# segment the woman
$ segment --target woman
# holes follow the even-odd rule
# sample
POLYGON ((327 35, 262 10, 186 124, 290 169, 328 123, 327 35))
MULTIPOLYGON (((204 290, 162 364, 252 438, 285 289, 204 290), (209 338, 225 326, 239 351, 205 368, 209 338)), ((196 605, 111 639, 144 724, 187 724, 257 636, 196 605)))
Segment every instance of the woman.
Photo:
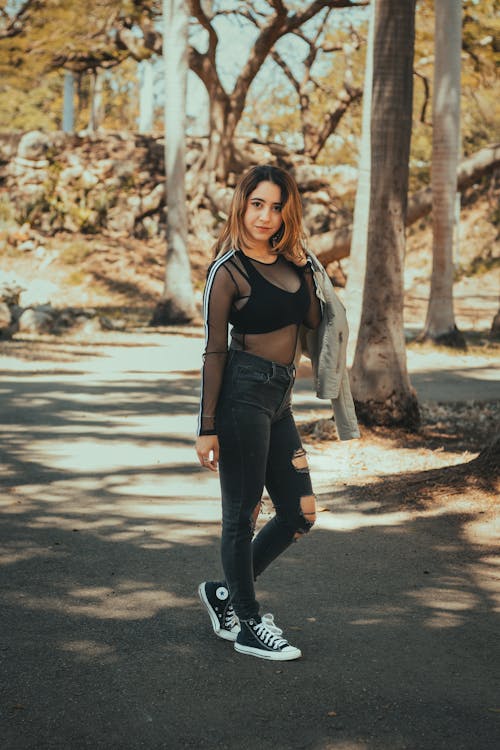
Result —
POLYGON ((203 582, 198 592, 209 613, 216 635, 233 642, 237 652, 274 660, 299 659, 301 651, 286 641, 271 615, 260 616, 253 581, 294 541, 309 531, 315 520, 315 501, 305 455, 291 412, 290 398, 295 375, 294 361, 300 324, 315 329, 321 322, 321 308, 315 290, 311 266, 305 251, 300 197, 295 180, 282 169, 272 166, 251 167, 236 187, 227 221, 216 245, 216 257, 209 269, 204 296, 204 311, 206 334, 199 423, 196 449, 201 465, 215 472, 219 468, 222 497, 222 560, 225 582, 203 582), (276 514, 252 540, 264 485, 275 507, 276 514), (228 322, 232 325, 230 347, 228 352, 228 322))

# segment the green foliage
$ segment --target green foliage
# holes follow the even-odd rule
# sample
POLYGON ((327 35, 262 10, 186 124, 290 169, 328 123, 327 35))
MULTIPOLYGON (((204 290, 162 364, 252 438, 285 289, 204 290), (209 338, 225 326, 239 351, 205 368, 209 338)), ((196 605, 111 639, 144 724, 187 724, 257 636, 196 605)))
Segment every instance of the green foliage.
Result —
POLYGON ((92 246, 87 242, 81 239, 75 239, 69 244, 67 244, 59 254, 59 260, 66 265, 76 265, 82 263, 88 256, 92 254, 93 250, 92 246))
MULTIPOLYGON (((467 156, 489 143, 495 138, 495 123, 498 119, 498 92, 495 88, 497 67, 500 61, 498 45, 500 22, 498 14, 500 7, 500 0, 463 0, 462 62, 461 83, 461 131, 463 156, 467 156)), ((410 191, 429 184, 432 147, 432 94, 434 51, 434 0, 420 0, 417 6, 416 25, 414 96, 414 112, 411 153, 410 191), (424 81, 428 84, 428 101, 424 81)))
MULTIPOLYGON (((0 40, 0 128, 4 131, 15 129, 28 130, 36 128, 52 130, 61 128, 64 70, 74 70, 78 86, 76 116, 76 130, 86 127, 89 119, 88 105, 92 71, 110 69, 126 60, 128 52, 117 48, 112 29, 126 17, 133 21, 140 11, 140 3, 129 0, 40 0, 28 14, 22 33, 13 37, 0 40)), ((123 118, 124 112, 122 85, 113 80, 107 87, 106 96, 109 109, 112 113, 112 127, 130 122, 130 117, 123 118)), ((130 61, 125 74, 130 79, 130 61)), ((129 100, 134 98, 129 87, 129 100)), ((124 75, 117 75, 117 81, 124 75)))
MULTIPOLYGON (((64 70, 74 70, 77 85, 76 130, 88 127, 93 70, 100 69, 103 79, 103 127, 114 130, 135 129, 138 111, 137 67, 126 51, 117 47, 114 30, 122 23, 131 29, 143 13, 151 17, 161 5, 138 0, 38 0, 23 20, 23 31, 16 36, 0 39, 0 131, 61 128, 64 70)), ((463 153, 467 156, 495 138, 495 128, 500 114, 496 80, 500 48, 500 0, 463 0, 462 115, 461 129, 463 153)), ((303 144, 298 95, 276 63, 268 60, 253 83, 238 133, 280 142, 299 150, 303 144)), ((410 191, 429 183, 432 137, 432 113, 431 109, 434 39, 434 0, 417 0, 414 93, 414 114, 411 157, 410 191)), ((312 122, 318 127, 342 90, 346 69, 344 52, 319 52, 311 70, 313 80, 308 90, 312 122)), ((366 14, 362 9, 333 9, 322 41, 333 46, 351 41, 353 32, 363 41, 351 56, 353 84, 358 86, 363 84, 367 29, 366 14)), ((357 164, 362 105, 358 101, 350 106, 318 157, 318 164, 357 164)), ((298 36, 288 35, 277 45, 298 79, 303 75, 307 45, 298 36)), ((97 206, 82 206, 75 223, 90 230, 90 216, 104 218, 109 206, 103 198, 97 206)), ((45 198, 50 204, 56 227, 65 211, 58 199, 45 198)), ((310 38, 325 14, 321 14, 304 29, 310 38)), ((23 208, 24 215, 39 213, 40 203, 23 208)), ((304 6, 299 0, 289 0, 288 6, 295 11, 304 6)), ((267 2, 258 5, 265 15, 273 12, 267 2)), ((214 3, 215 10, 224 4, 214 3)))
POLYGON ((8 195, 5 193, 0 193, 0 221, 2 225, 6 225, 15 221, 15 207, 8 195))

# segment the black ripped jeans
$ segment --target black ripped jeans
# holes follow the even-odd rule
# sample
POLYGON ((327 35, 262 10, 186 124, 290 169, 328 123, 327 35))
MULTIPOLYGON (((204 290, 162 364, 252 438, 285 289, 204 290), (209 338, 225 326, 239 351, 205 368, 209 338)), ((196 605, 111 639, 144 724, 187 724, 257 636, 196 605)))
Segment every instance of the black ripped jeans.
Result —
POLYGON ((222 497, 222 538, 221 545, 222 563, 233 606, 239 619, 250 619, 258 614, 259 608, 254 589, 254 579, 301 534, 309 531, 314 521, 314 514, 305 511, 304 497, 310 512, 314 499, 307 463, 291 410, 291 392, 295 377, 295 365, 285 366, 245 352, 230 349, 216 415, 217 432, 220 446, 219 469, 222 497), (254 528, 264 486, 267 490, 277 513, 252 540, 254 528))

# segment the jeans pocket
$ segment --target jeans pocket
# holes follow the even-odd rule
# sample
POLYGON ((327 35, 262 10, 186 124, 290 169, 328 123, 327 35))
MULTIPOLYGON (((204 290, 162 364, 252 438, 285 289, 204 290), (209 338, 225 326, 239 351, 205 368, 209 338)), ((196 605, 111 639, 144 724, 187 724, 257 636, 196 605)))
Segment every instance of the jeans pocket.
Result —
POLYGON ((249 366, 240 365, 236 369, 234 374, 233 383, 243 383, 263 385, 269 383, 270 379, 268 374, 249 366))

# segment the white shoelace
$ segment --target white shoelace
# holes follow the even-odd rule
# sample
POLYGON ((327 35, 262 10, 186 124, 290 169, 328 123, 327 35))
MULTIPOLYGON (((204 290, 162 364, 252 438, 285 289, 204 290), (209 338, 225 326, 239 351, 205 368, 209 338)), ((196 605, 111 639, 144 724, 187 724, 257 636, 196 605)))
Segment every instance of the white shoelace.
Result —
POLYGON ((235 613, 234 609, 231 604, 226 611, 224 619, 224 628, 230 630, 234 627, 239 625, 239 620, 235 613))
MULTIPOLYGON (((262 620, 260 623, 256 623, 253 629, 260 639, 269 647, 276 650, 288 645, 287 641, 268 628, 262 620)), ((274 629, 279 630, 275 625, 274 629)))
POLYGON ((271 613, 267 613, 262 616, 261 621, 264 623, 268 630, 269 630, 276 635, 279 636, 283 635, 283 630, 276 625, 274 621, 274 615, 271 613))

